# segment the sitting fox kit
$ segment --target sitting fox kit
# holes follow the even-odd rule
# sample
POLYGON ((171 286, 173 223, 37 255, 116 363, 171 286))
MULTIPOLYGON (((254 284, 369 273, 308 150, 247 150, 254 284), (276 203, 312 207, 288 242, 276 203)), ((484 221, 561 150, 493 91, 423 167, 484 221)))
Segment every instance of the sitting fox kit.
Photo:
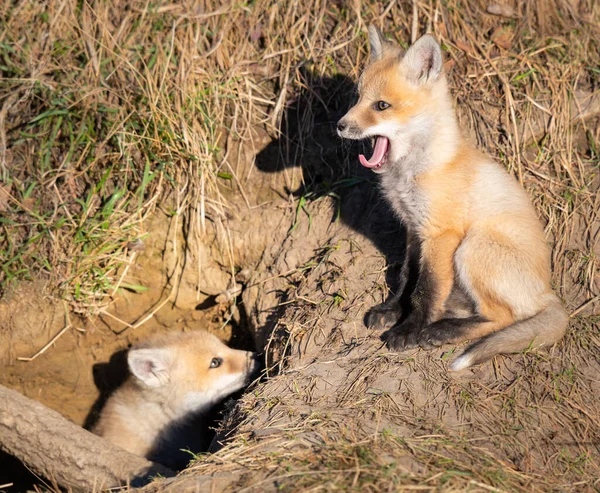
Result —
POLYGON ((196 448, 198 439, 202 442, 202 430, 190 422, 197 416, 208 411, 218 402, 246 385, 258 366, 255 353, 231 349, 210 333, 203 331, 185 333, 175 333, 153 339, 130 350, 128 354, 128 364, 131 374, 127 381, 113 393, 102 410, 97 424, 92 431, 126 450, 171 467, 182 466, 192 458, 180 449, 196 448))
POLYGON ((373 157, 359 156, 360 163, 380 175, 383 193, 407 230, 407 256, 402 268, 397 292, 386 302, 371 309, 366 318, 367 326, 376 329, 389 329, 382 336, 392 350, 401 350, 419 346, 425 348, 471 340, 476 340, 450 367, 456 371, 484 361, 498 354, 553 344, 564 335, 568 322, 568 316, 550 286, 550 256, 541 225, 524 189, 498 164, 462 140, 442 66, 442 54, 438 43, 429 35, 422 36, 404 55, 396 44, 386 40, 376 27, 369 26, 371 61, 358 82, 359 100, 338 123, 338 135, 350 139, 374 138, 373 157), (403 315, 400 302, 412 265, 418 266, 418 279, 410 298, 411 310, 403 315), (472 307, 470 313, 460 313, 456 300, 466 297, 472 307))

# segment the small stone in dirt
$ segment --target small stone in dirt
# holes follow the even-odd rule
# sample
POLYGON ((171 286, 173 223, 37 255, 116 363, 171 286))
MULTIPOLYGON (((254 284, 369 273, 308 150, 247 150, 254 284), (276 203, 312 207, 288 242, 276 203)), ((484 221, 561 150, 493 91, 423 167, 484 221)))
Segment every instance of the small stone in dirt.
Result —
POLYGON ((244 284, 248 282, 252 274, 252 273, 251 269, 247 268, 243 268, 240 272, 236 274, 235 279, 236 281, 241 283, 244 284))
POLYGON ((233 286, 217 295, 215 299, 216 303, 223 304, 232 301, 235 297, 240 295, 242 291, 242 285, 238 284, 234 284, 233 286))
POLYGON ((139 238, 132 241, 130 241, 126 244, 126 248, 130 250, 135 252, 142 251, 145 249, 145 245, 143 241, 139 238))
POLYGON ((510 18, 516 17, 514 9, 511 6, 498 4, 489 4, 486 11, 490 14, 510 18))

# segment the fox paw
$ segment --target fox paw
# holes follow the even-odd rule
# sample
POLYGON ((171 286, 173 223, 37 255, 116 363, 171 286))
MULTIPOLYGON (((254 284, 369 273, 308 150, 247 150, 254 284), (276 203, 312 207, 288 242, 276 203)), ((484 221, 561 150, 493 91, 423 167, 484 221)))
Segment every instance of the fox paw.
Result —
POLYGON ((414 348, 419 346, 419 341, 418 337, 421 330, 420 326, 407 320, 404 322, 393 327, 382 335, 381 338, 386 344, 390 350, 400 351, 414 348))
POLYGON ((416 337, 416 342, 418 346, 424 349, 431 349, 439 347, 447 343, 451 342, 447 332, 446 333, 438 328, 429 326, 422 329, 416 337))
POLYGON ((428 349, 441 346, 445 344, 451 344, 463 341, 466 337, 468 328, 471 324, 480 323, 485 320, 480 317, 476 316, 464 319, 458 318, 451 318, 439 320, 423 328, 418 335, 418 344, 423 348, 428 349))
POLYGON ((397 323, 401 316, 401 312, 400 309, 387 306, 384 304, 380 304, 370 309, 365 318, 365 324, 369 329, 378 330, 382 330, 387 329, 393 326, 397 323))

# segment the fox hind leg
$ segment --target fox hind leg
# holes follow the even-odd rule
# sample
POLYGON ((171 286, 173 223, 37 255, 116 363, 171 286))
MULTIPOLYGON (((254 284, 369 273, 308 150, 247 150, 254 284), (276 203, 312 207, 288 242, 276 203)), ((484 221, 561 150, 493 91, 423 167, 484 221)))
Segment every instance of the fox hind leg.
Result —
POLYGON ((478 338, 491 332, 501 329, 503 324, 488 320, 480 315, 475 315, 464 318, 445 318, 437 321, 426 327, 416 335, 414 345, 427 349, 438 347, 444 344, 448 344, 462 342, 466 340, 478 338))
MULTIPOLYGON (((453 291, 472 301, 472 313, 462 318, 455 317, 460 311, 455 310, 452 294, 446 301, 445 311, 441 318, 402 338, 404 348, 420 347, 427 348, 437 347, 441 345, 479 339, 504 328, 515 322, 515 312, 519 312, 518 300, 527 295, 532 300, 530 292, 536 288, 536 283, 530 279, 535 277, 535 273, 528 272, 524 268, 527 264, 526 259, 519 258, 519 254, 506 236, 497 231, 480 231, 474 230, 461 243, 454 255, 455 273, 455 284, 453 291)), ((530 313, 521 309, 525 316, 532 316, 538 308, 529 306, 530 313)))

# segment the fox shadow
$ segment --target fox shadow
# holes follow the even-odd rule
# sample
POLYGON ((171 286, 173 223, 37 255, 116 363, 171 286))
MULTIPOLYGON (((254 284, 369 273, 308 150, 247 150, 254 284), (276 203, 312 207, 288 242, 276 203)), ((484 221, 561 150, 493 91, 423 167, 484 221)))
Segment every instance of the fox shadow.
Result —
POLYGON ((386 258, 388 266, 386 281, 392 292, 397 288, 398 273, 405 256, 406 244, 406 232, 379 191, 377 176, 371 171, 359 165, 358 154, 372 155, 372 148, 369 142, 343 140, 336 133, 336 122, 357 102, 357 87, 349 77, 339 74, 333 77, 322 77, 306 71, 301 74, 300 86, 304 89, 287 101, 279 128, 279 138, 273 141, 255 157, 255 166, 264 173, 273 173, 288 168, 298 167, 302 169, 304 184, 295 190, 285 190, 296 198, 314 199, 327 195, 336 198, 337 207, 333 214, 332 222, 339 220, 370 240, 386 258))
POLYGON ((97 363, 93 365, 92 372, 94 382, 99 392, 98 396, 87 415, 83 425, 84 429, 91 430, 97 424, 100 414, 108 399, 116 389, 123 385, 129 376, 129 370, 127 362, 127 357, 128 349, 124 349, 118 351, 113 354, 108 362, 97 363))

